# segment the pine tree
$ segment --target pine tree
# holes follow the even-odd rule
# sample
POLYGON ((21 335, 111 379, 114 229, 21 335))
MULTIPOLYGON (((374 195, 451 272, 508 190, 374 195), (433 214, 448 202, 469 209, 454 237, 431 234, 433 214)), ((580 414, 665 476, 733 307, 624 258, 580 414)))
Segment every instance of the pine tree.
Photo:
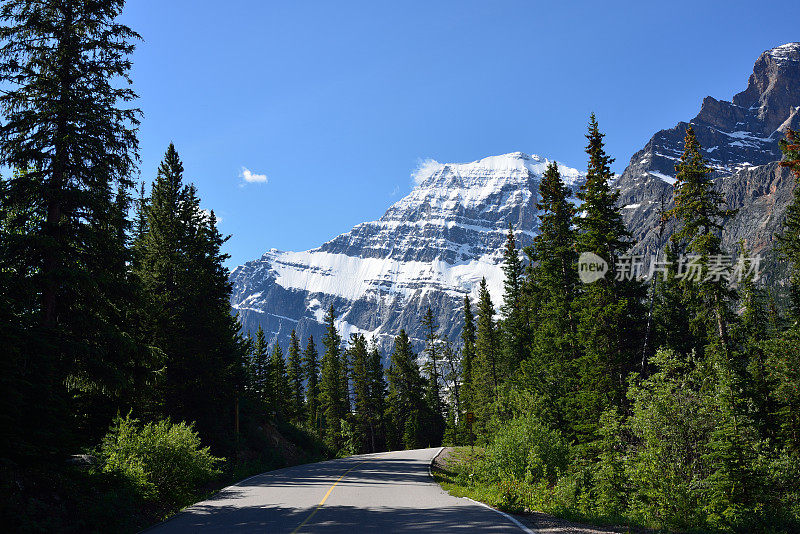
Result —
POLYGON ((319 366, 318 355, 313 336, 309 336, 303 355, 303 374, 306 380, 306 417, 309 428, 319 435, 321 430, 321 419, 319 383, 319 366))
POLYGON ((438 327, 431 308, 428 307, 423 317, 422 324, 426 338, 425 349, 428 359, 424 367, 427 377, 425 391, 426 400, 431 417, 426 426, 429 433, 429 440, 433 443, 440 443, 444 429, 443 407, 441 397, 441 380, 440 341, 436 331, 438 327))
POLYGON ((144 330, 148 341, 162 349, 166 359, 165 377, 160 387, 162 404, 157 415, 166 415, 175 420, 196 421, 199 433, 218 448, 228 443, 232 428, 235 388, 243 350, 237 321, 231 313, 230 302, 231 284, 224 263, 228 256, 220 251, 227 238, 219 233, 213 211, 209 213, 202 211, 195 187, 183 183, 183 166, 173 144, 169 145, 153 185, 147 215, 147 231, 135 245, 137 252, 134 271, 149 298, 146 307, 144 330))
POLYGON ((641 324, 645 314, 641 307, 643 288, 637 280, 627 280, 617 263, 619 258, 630 247, 629 236, 617 204, 619 192, 611 189, 612 172, 610 166, 613 161, 605 152, 603 136, 593 113, 590 118, 586 151, 589 156, 586 180, 578 195, 582 202, 583 215, 575 220, 580 231, 577 237, 577 251, 594 253, 608 263, 609 271, 604 278, 583 286, 580 294, 574 302, 577 336, 582 351, 575 361, 575 372, 578 382, 577 392, 569 397, 567 420, 572 424, 572 430, 579 440, 594 439, 601 413, 613 406, 623 406, 628 374, 633 370, 640 355, 642 334, 641 324))
POLYGON ((474 381, 473 385, 474 391, 475 417, 477 425, 481 430, 487 425, 491 416, 491 404, 497 399, 499 386, 499 379, 497 362, 499 349, 497 330, 494 318, 494 308, 485 278, 483 278, 479 287, 479 297, 475 349, 475 364, 473 370, 474 381))
POLYGON ((565 427, 564 403, 575 389, 573 365, 579 353, 576 341, 577 323, 573 306, 578 287, 576 243, 576 231, 573 225, 575 209, 569 199, 572 191, 563 183, 557 164, 550 162, 546 168, 539 190, 540 200, 537 205, 539 212, 539 234, 534 238, 532 246, 527 250, 531 263, 526 282, 523 286, 523 298, 529 302, 529 308, 536 308, 532 346, 532 359, 525 363, 523 372, 526 377, 526 387, 534 391, 546 404, 539 416, 559 427, 565 427))
POLYGON ((370 405, 370 411, 371 415, 369 440, 370 446, 370 452, 376 452, 385 449, 386 435, 384 417, 387 392, 386 389, 385 372, 383 367, 381 354, 376 340, 373 338, 369 351, 367 363, 367 371, 369 379, 370 405))
POLYGON ((461 393, 461 406, 465 417, 460 421, 462 429, 461 433, 464 437, 466 442, 470 441, 470 434, 472 431, 467 421, 466 416, 467 413, 474 413, 475 405, 475 392, 474 369, 475 357, 476 329, 469 296, 465 294, 464 301, 464 325, 461 336, 462 343, 461 356, 461 380, 462 384, 461 393))
POLYGON ((149 199, 146 194, 145 183, 143 180, 139 186, 137 199, 135 203, 135 215, 132 234, 133 242, 140 241, 147 231, 147 215, 149 203, 149 199))
POLYGON ((461 358, 462 406, 464 411, 468 412, 473 409, 474 383, 473 372, 475 356, 476 331, 474 318, 471 307, 471 303, 467 294, 464 298, 464 324, 461 336, 462 344, 461 358))
MULTIPOLYGON (((9 0, 1 5, 0 48, 0 110, 4 119, 0 125, 0 164, 18 172, 4 181, 3 203, 14 216, 8 223, 17 229, 2 243, 3 263, 21 269, 18 288, 7 294, 35 304, 34 314, 24 313, 16 346, 25 354, 24 365, 9 369, 21 395, 27 398, 25 413, 12 412, 11 431, 21 439, 17 451, 40 449, 44 452, 75 445, 68 433, 83 444, 109 423, 116 410, 129 410, 134 393, 130 377, 151 372, 149 359, 156 356, 136 339, 124 301, 133 289, 124 267, 128 255, 118 224, 126 218, 116 202, 115 192, 129 190, 137 156, 138 110, 125 106, 137 96, 127 85, 136 33, 116 21, 124 3, 119 0, 101 0, 92 3, 9 0), (102 417, 93 417, 95 408, 102 411, 102 417), (81 436, 72 432, 78 425, 81 436)), ((0 340, 4 347, 12 340, 0 340)))
POLYGON ((291 399, 289 393, 289 387, 286 368, 282 350, 279 344, 276 343, 273 348, 270 363, 270 379, 271 397, 272 401, 271 406, 272 410, 278 419, 283 420, 286 416, 290 408, 291 399))
POLYGON ((370 442, 371 434, 371 426, 374 422, 372 407, 370 376, 368 370, 368 361, 369 357, 366 339, 362 334, 351 334, 350 343, 347 350, 351 364, 351 370, 354 400, 354 415, 355 433, 359 441, 357 451, 359 453, 370 452, 372 447, 370 442))
POLYGON ((253 344, 252 361, 253 389, 261 411, 265 413, 271 404, 271 399, 272 391, 270 387, 270 363, 267 344, 265 336, 262 328, 259 324, 253 344))
POLYGON ((387 400, 387 419, 390 428, 389 437, 389 446, 391 450, 402 448, 412 449, 425 446, 425 430, 423 426, 425 418, 425 404, 423 398, 424 382, 419 370, 410 340, 403 328, 395 340, 395 346, 391 358, 390 366, 387 372, 389 389, 387 400))
POLYGON ((335 451, 339 451, 342 445, 341 422, 345 415, 344 400, 345 393, 342 382, 341 345, 341 338, 335 326, 335 312, 332 305, 324 318, 326 330, 323 340, 325 351, 323 356, 320 387, 320 406, 324 419, 325 443, 335 451))
POLYGON ((684 151, 676 166, 676 178, 673 208, 667 214, 678 220, 679 230, 671 237, 671 241, 683 246, 688 253, 696 255, 701 274, 698 281, 685 278, 687 290, 698 295, 701 305, 691 311, 703 322, 712 322, 705 310, 713 310, 713 327, 708 328, 701 324, 701 329, 716 330, 717 339, 726 358, 729 353, 728 324, 730 320, 730 303, 736 296, 728 287, 727 276, 710 277, 708 269, 713 258, 722 258, 721 238, 722 222, 734 212, 723 208, 724 199, 721 193, 714 190, 711 171, 701 152, 701 147, 690 124, 684 139, 684 151))
POLYGON ((520 259, 512 226, 509 222, 507 238, 503 253, 504 261, 502 266, 505 275, 504 284, 504 296, 502 310, 503 317, 502 324, 503 355, 501 369, 504 374, 509 375, 515 372, 525 357, 529 340, 529 335, 526 322, 527 314, 524 309, 524 302, 522 291, 524 280, 523 266, 520 259))
MULTIPOLYGON (((786 209, 783 234, 778 236, 779 250, 782 256, 788 263, 790 267, 790 293, 792 301, 792 315, 795 322, 800 322, 800 187, 795 187, 792 201, 786 209)), ((800 133, 793 130, 787 130, 785 139, 780 142, 780 147, 784 155, 780 165, 790 169, 795 176, 798 184, 800 184, 800 133)))
POLYGON ((446 386, 452 394, 451 401, 445 407, 446 413, 445 434, 449 436, 448 438, 443 437, 441 442, 453 445, 458 445, 468 441, 467 437, 462 430, 464 417, 463 412, 461 394, 462 389, 460 383, 461 376, 461 371, 458 365, 458 357, 451 343, 445 341, 442 351, 443 364, 446 364, 446 369, 442 373, 444 382, 446 386))
POLYGON ((295 421, 301 421, 303 417, 303 400, 304 396, 303 383, 303 373, 299 341, 295 330, 293 329, 290 335, 288 351, 288 369, 287 373, 289 389, 290 408, 289 411, 290 418, 295 421))

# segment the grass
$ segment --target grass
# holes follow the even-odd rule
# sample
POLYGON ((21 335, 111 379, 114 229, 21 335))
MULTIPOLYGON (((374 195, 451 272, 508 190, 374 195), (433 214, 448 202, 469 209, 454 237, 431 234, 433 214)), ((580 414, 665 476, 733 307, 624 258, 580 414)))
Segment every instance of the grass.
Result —
POLYGON ((600 526, 611 527, 624 532, 653 532, 631 523, 624 518, 600 516, 581 512, 578 507, 567 504, 559 488, 542 483, 533 485, 522 482, 488 482, 480 473, 480 464, 484 456, 484 448, 478 447, 461 446, 452 448, 440 465, 434 465, 432 473, 437 483, 450 494, 457 497, 466 497, 489 505, 503 511, 517 514, 535 512, 544 513, 568 521, 600 526))

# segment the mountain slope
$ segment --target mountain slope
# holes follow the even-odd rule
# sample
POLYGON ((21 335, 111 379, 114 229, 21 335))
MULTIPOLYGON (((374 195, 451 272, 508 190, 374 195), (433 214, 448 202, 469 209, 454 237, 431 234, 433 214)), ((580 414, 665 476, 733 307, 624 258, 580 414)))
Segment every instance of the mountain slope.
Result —
POLYGON ((620 200, 628 226, 638 244, 637 250, 650 253, 657 249, 670 234, 671 227, 665 228, 662 237, 658 238, 659 210, 670 208, 675 171, 673 167, 683 152, 683 140, 688 123, 692 124, 705 155, 715 172, 717 186, 725 196, 728 207, 740 210, 726 224, 723 246, 734 251, 737 243, 743 239, 746 248, 756 253, 768 252, 772 247, 794 184, 788 172, 777 165, 782 156, 778 144, 788 128, 800 129, 800 43, 789 43, 764 52, 756 61, 746 89, 727 101, 706 97, 697 116, 687 123, 679 122, 675 127, 657 132, 641 150, 634 154, 617 184, 621 192, 620 200))
MULTIPOLYGON (((236 268, 230 276, 235 286, 231 301, 247 331, 262 326, 272 340, 284 343, 293 327, 303 338, 322 335, 321 320, 329 305, 336 309, 344 336, 355 331, 373 335, 389 350, 392 337, 404 327, 413 338, 421 339, 420 318, 428 305, 437 311, 441 334, 454 341, 460 333, 463 295, 473 294, 481 277, 486 277, 496 305, 500 303, 502 289, 501 250, 509 223, 513 226, 520 246, 528 245, 538 230, 536 194, 546 160, 517 152, 463 164, 426 163, 417 171, 417 185, 410 194, 390 207, 379 220, 361 224, 313 250, 302 252, 269 251, 259 259, 236 268)), ((782 158, 778 145, 787 128, 800 129, 800 43, 791 43, 763 52, 756 61, 746 89, 727 101, 706 97, 696 118, 656 133, 634 156, 616 183, 625 220, 635 239, 634 252, 651 254, 660 248, 673 230, 669 223, 659 228, 660 213, 671 206, 676 161, 682 153, 685 131, 690 122, 715 173, 717 186, 736 215, 726 222, 722 245, 733 254, 741 241, 751 253, 770 254, 796 181, 776 163, 782 158)), ((568 183, 576 190, 582 179, 580 171, 560 166, 568 183)))
MULTIPOLYGON (((269 251, 259 259, 236 268, 230 275, 235 287, 231 300, 246 330, 255 330, 260 324, 272 340, 284 343, 293 327, 304 340, 309 334, 322 335, 321 323, 328 306, 333 305, 339 316, 339 327, 346 339, 350 333, 362 332, 377 339, 388 348, 393 337, 404 327, 412 338, 422 338, 419 322, 428 305, 437 311, 442 333, 453 340, 459 335, 463 296, 474 293, 483 276, 498 304, 502 294, 501 252, 509 224, 513 225, 521 247, 530 244, 538 225, 536 202, 539 181, 548 163, 544 158, 516 152, 464 164, 441 164, 429 160, 416 173, 417 184, 411 193, 390 207, 379 220, 361 224, 313 250, 302 252, 269 251)), ((577 170, 560 166, 566 181, 577 188, 582 176, 577 170)))

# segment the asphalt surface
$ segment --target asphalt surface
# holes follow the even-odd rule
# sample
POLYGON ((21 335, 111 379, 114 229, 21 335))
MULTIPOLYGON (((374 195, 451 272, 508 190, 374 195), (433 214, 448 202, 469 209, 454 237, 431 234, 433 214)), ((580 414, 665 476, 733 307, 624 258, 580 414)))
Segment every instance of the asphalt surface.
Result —
POLYGON ((496 511, 466 499, 451 496, 442 490, 429 475, 429 465, 440 449, 434 448, 363 455, 287 468, 258 475, 226 488, 210 499, 191 506, 171 519, 147 531, 149 533, 168 534, 196 532, 320 533, 407 532, 463 532, 520 533, 522 529, 496 511))

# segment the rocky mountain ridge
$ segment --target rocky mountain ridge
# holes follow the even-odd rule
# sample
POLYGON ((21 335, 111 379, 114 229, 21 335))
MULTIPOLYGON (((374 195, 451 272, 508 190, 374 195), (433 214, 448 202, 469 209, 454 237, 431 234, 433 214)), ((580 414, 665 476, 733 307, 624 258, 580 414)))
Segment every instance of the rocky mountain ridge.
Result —
MULTIPOLYGON (((357 331, 376 338, 388 351, 393 337, 404 327, 414 339, 422 339, 420 320, 428 305, 437 312, 441 335, 456 342, 460 333, 463 295, 475 295, 478 282, 485 276, 496 304, 500 303, 502 288, 501 252, 508 224, 513 226, 520 246, 529 245, 538 228, 536 204, 538 184, 547 160, 517 152, 461 164, 444 164, 428 160, 415 174, 417 185, 411 193, 391 206, 379 220, 360 224, 316 249, 302 252, 267 251, 261 258, 238 267, 230 274, 234 289, 231 301, 246 331, 262 326, 272 342, 285 343, 292 328, 304 339, 309 335, 321 336, 324 311, 332 304, 340 316, 337 323, 345 338, 357 331)), ((649 254, 659 250, 673 230, 670 224, 660 227, 660 214, 671 206, 676 161, 681 157, 686 127, 692 124, 729 207, 738 211, 726 222, 722 245, 734 252, 740 242, 753 254, 770 254, 796 180, 776 163, 781 157, 778 143, 788 128, 800 129, 800 43, 788 43, 760 54, 746 88, 728 101, 705 97, 697 117, 657 133, 631 158, 630 163, 615 183, 620 192, 620 207, 635 240, 634 252, 649 254)), ((583 181, 581 171, 559 165, 566 180, 575 191, 583 181)))
MULTIPOLYGON (((493 296, 499 304, 502 292, 501 252, 509 224, 514 228, 520 247, 530 244, 538 226, 536 203, 539 181, 548 163, 543 157, 515 152, 462 164, 426 162, 414 173, 417 184, 409 194, 390 207, 380 219, 360 224, 316 249, 300 252, 269 251, 260 258, 238 267, 230 274, 234 287, 232 303, 245 329, 254 331, 260 324, 272 341, 284 342, 293 328, 303 338, 322 335, 321 324, 326 310, 333 305, 339 315, 338 326, 344 337, 357 331, 375 337, 388 348, 394 336, 404 327, 412 338, 422 339, 420 320, 427 306, 437 311, 442 333, 454 340, 460 331, 460 317, 464 294, 475 296, 480 278, 486 278, 493 296)), ((577 190, 583 175, 577 170, 560 165, 565 180, 577 190)))

